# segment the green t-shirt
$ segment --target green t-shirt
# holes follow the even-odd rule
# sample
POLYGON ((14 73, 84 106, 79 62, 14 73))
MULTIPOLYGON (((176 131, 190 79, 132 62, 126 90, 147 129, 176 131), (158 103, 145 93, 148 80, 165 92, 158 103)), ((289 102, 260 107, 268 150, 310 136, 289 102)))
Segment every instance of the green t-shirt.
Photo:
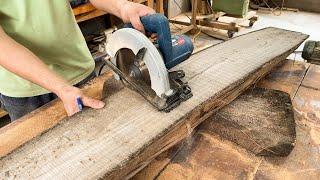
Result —
MULTIPOLYGON (((50 69, 64 78, 74 85, 82 80, 92 73, 94 69, 94 61, 86 45, 85 41, 72 13, 68 0, 0 0, 0 25, 9 36, 22 45, 27 48, 40 58, 50 69)), ((0 66, 0 93, 7 96, 14 97, 30 97, 48 93, 48 91, 39 86, 21 78, 0 66)), ((11 63, 17 63, 20 59, 11 59, 11 63)))

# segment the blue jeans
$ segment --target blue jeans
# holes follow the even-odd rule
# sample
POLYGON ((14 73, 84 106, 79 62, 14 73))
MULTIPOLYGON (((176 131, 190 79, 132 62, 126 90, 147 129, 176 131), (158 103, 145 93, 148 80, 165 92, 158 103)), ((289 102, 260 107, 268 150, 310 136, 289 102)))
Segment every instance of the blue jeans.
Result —
MULTIPOLYGON (((158 38, 157 43, 161 52, 163 56, 165 65, 169 69, 180 63, 184 61, 190 57, 193 51, 193 44, 191 40, 188 36, 180 35, 176 35, 172 36, 171 33, 168 19, 164 15, 160 14, 154 14, 141 17, 141 21, 146 31, 152 33, 156 33, 158 38)), ((124 28, 133 28, 132 24, 125 24, 124 28)))
MULTIPOLYGON (((11 120, 12 121, 16 120, 27 114, 44 105, 57 98, 56 94, 51 93, 47 93, 49 94, 39 95, 40 96, 26 97, 19 98, 13 97, 9 97, 2 94, 0 94, 0 97, 1 107, 8 112, 9 115, 11 120)), ((96 76, 94 72, 93 73, 76 85, 77 87, 82 85, 91 79, 92 79, 96 76)))

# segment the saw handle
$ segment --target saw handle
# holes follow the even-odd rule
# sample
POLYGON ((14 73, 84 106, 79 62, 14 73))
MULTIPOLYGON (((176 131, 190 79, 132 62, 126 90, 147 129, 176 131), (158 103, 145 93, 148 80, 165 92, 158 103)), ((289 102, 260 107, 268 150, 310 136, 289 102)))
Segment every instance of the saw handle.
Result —
MULTIPOLYGON (((167 18, 161 14, 158 13, 149 15, 140 18, 143 25, 146 31, 146 32, 153 33, 157 34, 157 44, 159 45, 159 49, 164 59, 164 62, 168 70, 169 69, 179 64, 190 57, 193 51, 193 44, 191 40, 188 36, 180 35, 176 35, 172 36, 171 34, 169 22, 167 18)), ((132 24, 125 24, 124 27, 127 28, 133 28, 132 24)))

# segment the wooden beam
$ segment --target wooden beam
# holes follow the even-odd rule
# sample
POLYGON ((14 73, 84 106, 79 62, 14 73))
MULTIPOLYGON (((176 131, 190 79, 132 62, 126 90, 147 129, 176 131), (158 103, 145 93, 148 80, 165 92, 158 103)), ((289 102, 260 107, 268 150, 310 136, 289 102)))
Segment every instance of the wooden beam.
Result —
MULTIPOLYGON (((0 129, 0 158, 4 156, 20 146, 25 143, 44 132, 50 129, 56 125, 62 120, 67 117, 63 104, 60 100, 54 100, 54 101, 33 112, 10 124, 0 129)), ((99 99, 103 98, 103 94, 104 82, 112 75, 109 73, 98 77, 92 80, 81 89, 87 95, 94 98, 99 99)))
POLYGON ((191 23, 195 28, 197 24, 196 20, 197 22, 197 20, 196 16, 197 18, 198 6, 198 0, 192 0, 192 12, 191 23))
MULTIPOLYGON (((215 21, 213 22, 209 22, 201 20, 197 20, 197 25, 200 26, 204 26, 214 28, 226 30, 235 32, 239 32, 240 28, 239 26, 233 23, 227 23, 215 21)), ((175 20, 169 20, 170 23, 178 24, 182 25, 189 26, 192 24, 188 22, 179 21, 175 20)))
POLYGON ((163 0, 156 0, 156 12, 159 13, 164 14, 164 6, 163 8, 164 3, 163 0))
MULTIPOLYGON (((288 55, 292 53, 308 36, 300 33, 274 28, 268 28, 237 37, 196 54, 173 69, 183 69, 186 73, 185 79, 192 89, 194 96, 169 113, 159 112, 138 94, 127 88, 122 88, 121 84, 108 80, 108 96, 105 100, 107 106, 100 110, 89 109, 73 117, 14 152, 0 160, 1 167, 0 176, 20 178, 66 178, 95 179, 99 178, 114 179, 122 179, 131 176, 147 164, 160 153, 171 147, 190 134, 193 128, 209 117, 219 109, 233 100, 249 87, 275 67, 282 63, 288 55)), ((44 114, 41 119, 46 121, 44 114)))
POLYGON ((147 0, 147 6, 153 8, 154 8, 154 0, 147 0))

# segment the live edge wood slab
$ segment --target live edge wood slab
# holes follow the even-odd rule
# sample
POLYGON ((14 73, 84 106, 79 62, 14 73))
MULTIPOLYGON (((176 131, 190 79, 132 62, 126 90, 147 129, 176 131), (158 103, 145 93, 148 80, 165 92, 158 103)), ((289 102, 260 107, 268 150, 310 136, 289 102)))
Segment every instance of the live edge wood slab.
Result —
MULTIPOLYGON (((188 60, 176 67, 176 69, 183 69, 186 73, 186 78, 193 91, 194 97, 183 103, 170 113, 159 112, 155 109, 139 95, 111 79, 107 83, 107 90, 106 107, 101 110, 88 109, 77 115, 62 122, 57 126, 26 144, 0 160, 0 177, 7 178, 72 179, 95 179, 99 178, 114 179, 129 178, 149 163, 152 159, 190 134, 193 128, 209 117, 219 109, 233 100, 249 87, 265 75, 273 68, 283 62, 287 56, 293 52, 308 36, 304 34, 275 28, 267 28, 238 37, 210 48, 194 55, 188 60)), ((47 118, 56 118, 44 115, 38 116, 39 111, 29 118, 39 117, 43 121, 51 121, 47 118)), ((10 143, 1 134, 6 133, 2 130, 0 134, 0 147, 4 148, 2 141, 6 141, 9 147, 10 143)), ((21 137, 25 131, 20 130, 21 137)), ((38 126, 34 122, 32 126, 38 126)))

